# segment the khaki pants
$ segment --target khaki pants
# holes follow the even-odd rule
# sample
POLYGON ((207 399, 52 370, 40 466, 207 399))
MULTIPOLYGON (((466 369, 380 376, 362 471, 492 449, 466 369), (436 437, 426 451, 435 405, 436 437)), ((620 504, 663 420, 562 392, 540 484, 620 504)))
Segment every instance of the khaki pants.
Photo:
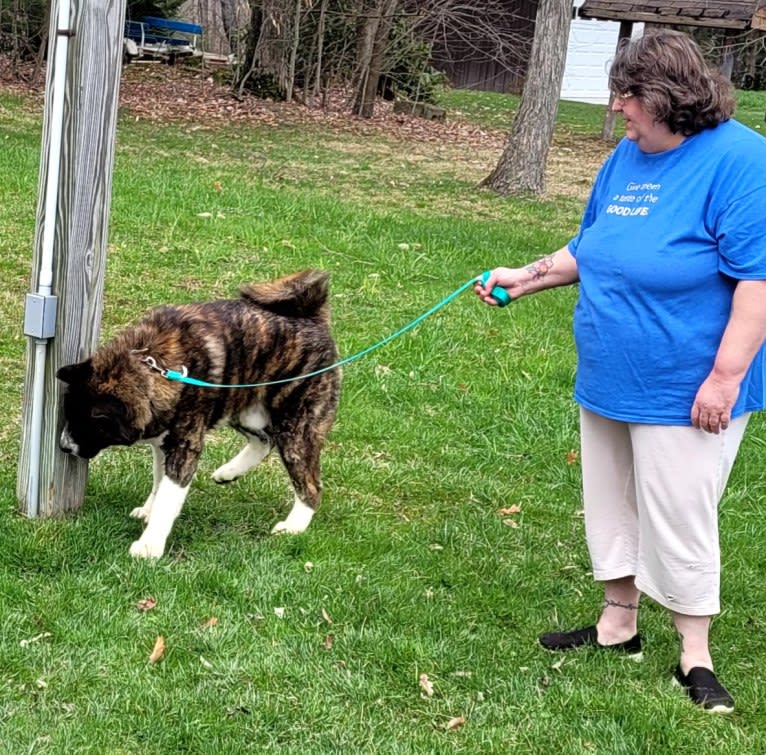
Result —
POLYGON ((720 559, 717 509, 749 418, 745 415, 733 420, 727 430, 716 436, 689 426, 670 426, 628 423, 610 420, 581 408, 581 449, 586 535, 596 581, 607 581, 634 575, 636 588, 672 611, 686 615, 709 616, 719 612, 720 559))

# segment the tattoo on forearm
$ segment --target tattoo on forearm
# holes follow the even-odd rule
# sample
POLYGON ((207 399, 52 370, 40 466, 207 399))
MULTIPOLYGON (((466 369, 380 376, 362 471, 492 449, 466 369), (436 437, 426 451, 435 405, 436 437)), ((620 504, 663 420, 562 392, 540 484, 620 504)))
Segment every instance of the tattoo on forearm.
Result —
POLYGON ((532 263, 526 267, 527 272, 532 276, 533 280, 542 280, 554 266, 553 255, 549 255, 532 263))
POLYGON ((609 607, 607 606, 622 608, 628 610, 638 610, 639 607, 637 603, 621 603, 623 602, 607 599, 605 599, 603 605, 605 607, 609 607))

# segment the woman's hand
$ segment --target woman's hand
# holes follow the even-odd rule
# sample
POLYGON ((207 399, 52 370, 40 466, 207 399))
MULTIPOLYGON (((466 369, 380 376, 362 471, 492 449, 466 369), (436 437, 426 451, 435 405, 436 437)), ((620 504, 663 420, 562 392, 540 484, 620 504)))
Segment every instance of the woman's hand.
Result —
POLYGON ((729 426, 731 411, 738 397, 741 383, 755 355, 766 339, 766 280, 742 280, 737 283, 733 298, 730 316, 720 344, 712 370, 697 392, 691 412, 693 426, 712 433, 717 433, 729 426))
POLYGON ((524 292, 522 288, 522 280, 529 277, 527 272, 523 269, 514 269, 503 267, 498 267, 491 271, 489 276, 485 284, 480 281, 477 282, 474 289, 476 294, 486 303, 492 306, 498 306, 491 292, 495 286, 499 286, 507 291, 509 295, 513 299, 519 298, 524 292))
POLYGON ((715 434, 727 429, 731 420, 731 411, 739 395, 739 381, 722 379, 711 372, 697 392, 691 411, 691 419, 694 427, 715 434))

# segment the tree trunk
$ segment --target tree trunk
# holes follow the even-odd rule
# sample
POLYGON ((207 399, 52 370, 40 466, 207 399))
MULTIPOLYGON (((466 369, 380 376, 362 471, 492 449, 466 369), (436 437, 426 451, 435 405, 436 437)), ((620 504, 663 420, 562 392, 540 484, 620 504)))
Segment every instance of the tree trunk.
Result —
POLYGON ((355 91, 352 114, 368 118, 373 116, 376 92, 385 57, 386 48, 398 0, 376 0, 372 5, 365 5, 367 12, 360 20, 359 31, 357 39, 358 64, 354 87, 355 91))
POLYGON ((317 31, 317 47, 316 72, 313 89, 314 96, 318 96, 320 92, 321 88, 323 61, 324 37, 328 0, 323 0, 320 9, 320 14, 317 31))
POLYGON ((538 8, 529 68, 512 131, 501 158, 493 172, 480 183, 502 195, 529 193, 542 194, 545 190, 545 170, 554 127, 565 63, 571 15, 571 0, 541 0, 538 8))
POLYGON ((293 98, 293 91, 295 79, 295 69, 298 49, 300 42, 301 7, 303 0, 295 0, 294 16, 293 21, 293 37, 289 55, 289 59, 287 79, 285 83, 285 98, 289 103, 293 98))
POLYGON ((237 27, 237 12, 235 6, 234 0, 222 0, 221 5, 221 21, 223 32, 228 44, 229 52, 237 56, 241 54, 239 42, 239 31, 237 27))
POLYGON ((290 72, 289 62, 292 39, 293 0, 264 0, 260 3, 250 0, 252 18, 248 48, 248 68, 239 78, 235 85, 241 94, 245 87, 252 88, 256 94, 284 99, 289 88, 290 72))

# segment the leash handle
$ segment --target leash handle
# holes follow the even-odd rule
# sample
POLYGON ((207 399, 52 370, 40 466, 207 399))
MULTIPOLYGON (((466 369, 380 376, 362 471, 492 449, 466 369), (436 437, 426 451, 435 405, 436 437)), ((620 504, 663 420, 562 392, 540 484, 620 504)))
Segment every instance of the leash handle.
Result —
MULTIPOLYGON (((228 389, 257 388, 287 383, 310 378, 351 363, 384 346, 400 336, 416 327, 424 320, 444 307, 466 290, 480 281, 484 284, 490 275, 490 271, 486 271, 482 276, 477 276, 469 280, 428 310, 398 330, 359 352, 344 358, 332 364, 308 373, 276 380, 249 384, 219 384, 206 382, 189 376, 185 366, 180 371, 167 369, 160 372, 169 380, 203 388, 228 389)), ((503 288, 497 286, 492 289, 492 295, 498 302, 499 307, 510 303, 511 298, 503 288), (501 302, 503 296, 507 301, 501 302)))
MULTIPOLYGON (((495 285, 491 290, 490 295, 499 307, 503 307, 511 303, 512 299, 506 290, 500 286, 495 285)), ((492 271, 486 271, 480 276, 480 280, 483 286, 485 287, 492 271)))

